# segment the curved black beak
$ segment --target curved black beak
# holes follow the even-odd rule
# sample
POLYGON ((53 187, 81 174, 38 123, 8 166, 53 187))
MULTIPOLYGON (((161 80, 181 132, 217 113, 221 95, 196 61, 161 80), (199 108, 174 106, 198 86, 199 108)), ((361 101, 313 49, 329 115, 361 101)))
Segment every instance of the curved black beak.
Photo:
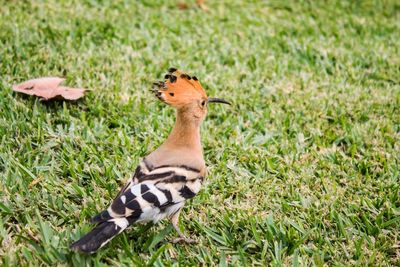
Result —
POLYGON ((210 98, 212 97, 208 98, 208 103, 221 103, 231 105, 231 103, 223 99, 219 98, 210 98))

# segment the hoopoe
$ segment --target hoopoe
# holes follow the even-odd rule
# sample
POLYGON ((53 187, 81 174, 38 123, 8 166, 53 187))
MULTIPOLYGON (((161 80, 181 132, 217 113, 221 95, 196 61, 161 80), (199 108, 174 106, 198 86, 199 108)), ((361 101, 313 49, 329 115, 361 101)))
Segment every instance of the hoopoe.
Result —
POLYGON ((133 223, 146 222, 157 222, 165 218, 170 218, 171 222, 179 237, 173 240, 173 244, 181 241, 193 244, 194 240, 185 237, 181 232, 178 226, 178 219, 182 208, 187 200, 193 198, 199 191, 206 175, 206 169, 200 137, 200 125, 207 115, 207 103, 230 103, 224 99, 207 97, 206 93, 197 78, 183 73, 175 68, 170 68, 164 81, 154 83, 153 92, 158 99, 176 109, 176 122, 172 131, 164 143, 157 149, 142 159, 132 176, 121 190, 108 208, 92 218, 92 223, 97 224, 93 230, 71 245, 71 249, 87 253, 93 253, 103 246, 133 223))

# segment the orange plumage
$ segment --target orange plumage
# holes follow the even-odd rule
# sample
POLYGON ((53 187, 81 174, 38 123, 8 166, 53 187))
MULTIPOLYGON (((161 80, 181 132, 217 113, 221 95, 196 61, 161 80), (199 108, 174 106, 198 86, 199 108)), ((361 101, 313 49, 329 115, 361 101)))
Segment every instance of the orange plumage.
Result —
POLYGON ((207 99, 206 93, 204 89, 201 85, 198 79, 194 76, 192 77, 174 68, 170 68, 168 74, 164 76, 166 80, 163 82, 158 82, 154 84, 156 86, 155 91, 157 97, 161 100, 168 104, 178 108, 184 105, 200 99, 207 99))

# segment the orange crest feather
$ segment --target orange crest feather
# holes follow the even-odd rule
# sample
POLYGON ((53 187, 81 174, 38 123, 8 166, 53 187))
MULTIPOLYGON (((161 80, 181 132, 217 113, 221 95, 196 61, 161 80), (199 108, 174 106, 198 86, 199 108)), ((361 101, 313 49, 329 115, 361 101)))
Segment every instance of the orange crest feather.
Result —
POLYGON ((169 73, 165 75, 165 82, 160 82, 154 83, 155 86, 154 91, 157 97, 166 103, 176 107, 182 106, 197 100, 204 99, 208 99, 205 91, 198 80, 195 76, 192 77, 174 68, 170 68, 168 71, 169 73))

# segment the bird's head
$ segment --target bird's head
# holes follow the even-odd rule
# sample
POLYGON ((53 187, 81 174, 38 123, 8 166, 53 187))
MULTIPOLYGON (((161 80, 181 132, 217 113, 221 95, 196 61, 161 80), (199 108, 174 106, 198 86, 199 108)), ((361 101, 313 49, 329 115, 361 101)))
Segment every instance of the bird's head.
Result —
POLYGON ((216 103, 231 104, 227 101, 220 98, 212 98, 207 96, 204 89, 196 76, 190 76, 187 74, 183 73, 175 68, 170 68, 165 76, 165 80, 154 83, 153 91, 157 98, 167 104, 172 106, 181 112, 185 112, 189 119, 190 118, 200 122, 204 119, 207 113, 207 108, 209 103, 216 103))

